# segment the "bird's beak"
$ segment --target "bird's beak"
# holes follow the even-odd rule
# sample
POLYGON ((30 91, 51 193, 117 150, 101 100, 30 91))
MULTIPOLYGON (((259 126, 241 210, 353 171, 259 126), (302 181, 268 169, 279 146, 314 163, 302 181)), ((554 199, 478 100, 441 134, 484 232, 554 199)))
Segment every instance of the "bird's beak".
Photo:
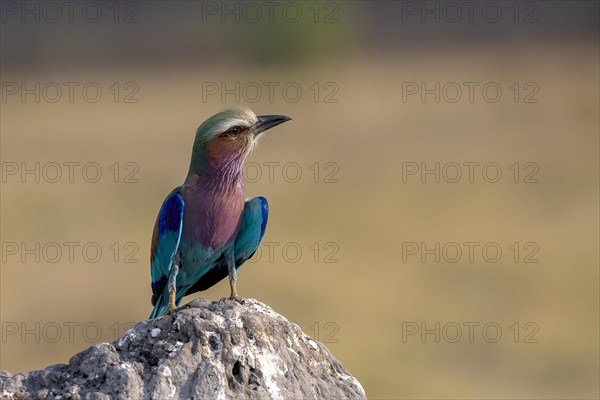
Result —
POLYGON ((252 133, 255 137, 267 130, 285 122, 291 120, 291 118, 286 116, 280 115, 264 115, 262 116, 257 116, 257 121, 250 129, 250 133, 252 133))

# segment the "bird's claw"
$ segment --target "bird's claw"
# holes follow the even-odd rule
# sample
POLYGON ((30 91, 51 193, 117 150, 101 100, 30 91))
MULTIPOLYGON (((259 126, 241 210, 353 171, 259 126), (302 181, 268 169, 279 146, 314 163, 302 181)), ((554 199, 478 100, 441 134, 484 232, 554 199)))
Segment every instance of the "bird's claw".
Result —
POLYGON ((173 315, 182 310, 191 308, 189 304, 187 304, 177 307, 170 308, 167 313, 169 315, 173 315))
POLYGON ((175 314, 182 309, 187 308, 184 306, 180 306, 182 307, 174 307, 169 309, 167 313, 169 315, 173 315, 175 314))
POLYGON ((228 301, 235 301, 241 304, 243 304, 245 303, 245 299, 241 297, 237 296, 230 296, 228 297, 224 297, 220 298, 219 303, 222 303, 228 301))

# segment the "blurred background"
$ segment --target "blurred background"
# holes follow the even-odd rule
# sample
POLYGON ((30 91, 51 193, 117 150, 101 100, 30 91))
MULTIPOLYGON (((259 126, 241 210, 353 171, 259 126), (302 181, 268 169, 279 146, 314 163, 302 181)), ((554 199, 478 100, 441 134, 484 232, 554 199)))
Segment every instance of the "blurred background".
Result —
MULTIPOLYGON (((248 105, 258 114, 287 114, 294 120, 269 132, 247 162, 247 196, 264 195, 270 202, 270 220, 261 250, 239 273, 239 294, 265 302, 327 346, 364 386, 368 398, 599 398, 599 256, 598 239, 599 95, 598 2, 585 1, 511 2, 211 2, 104 2, 2 2, 1 29, 1 308, 0 368, 15 373, 67 362, 70 356, 96 343, 114 340, 150 313, 149 251, 154 220, 165 195, 186 177, 195 129, 204 119, 230 105, 248 105)), ((208 290, 185 298, 205 297, 216 300, 229 294, 226 280, 208 290)))

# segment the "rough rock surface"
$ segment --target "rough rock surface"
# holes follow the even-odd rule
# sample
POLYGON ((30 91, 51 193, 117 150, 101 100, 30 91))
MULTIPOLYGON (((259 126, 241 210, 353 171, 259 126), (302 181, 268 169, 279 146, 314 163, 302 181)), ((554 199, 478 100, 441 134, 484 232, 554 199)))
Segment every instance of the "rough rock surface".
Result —
POLYGON ((198 298, 174 314, 138 323, 120 339, 110 344, 101 343, 73 356, 67 364, 57 364, 40 371, 12 375, 5 371, 0 371, 0 398, 19 399, 23 398, 44 399, 159 399, 180 398, 203 399, 327 399, 366 398, 360 383, 333 357, 326 347, 303 333, 299 327, 256 300, 248 299, 239 302, 227 300, 215 302, 198 298))

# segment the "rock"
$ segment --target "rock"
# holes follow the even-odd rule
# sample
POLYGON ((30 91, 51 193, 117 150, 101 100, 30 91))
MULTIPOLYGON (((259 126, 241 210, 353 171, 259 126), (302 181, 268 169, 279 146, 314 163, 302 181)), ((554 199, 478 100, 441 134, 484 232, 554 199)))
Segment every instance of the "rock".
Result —
POLYGON ((5 371, 0 371, 0 397, 12 399, 70 399, 93 400, 116 399, 158 399, 181 398, 208 399, 365 399, 365 393, 360 384, 328 350, 324 345, 310 338, 299 327, 257 300, 247 299, 240 302, 227 300, 214 302, 198 298, 173 314, 138 323, 121 338, 113 343, 101 343, 73 356, 68 363, 49 366, 44 370, 12 375, 5 371))

